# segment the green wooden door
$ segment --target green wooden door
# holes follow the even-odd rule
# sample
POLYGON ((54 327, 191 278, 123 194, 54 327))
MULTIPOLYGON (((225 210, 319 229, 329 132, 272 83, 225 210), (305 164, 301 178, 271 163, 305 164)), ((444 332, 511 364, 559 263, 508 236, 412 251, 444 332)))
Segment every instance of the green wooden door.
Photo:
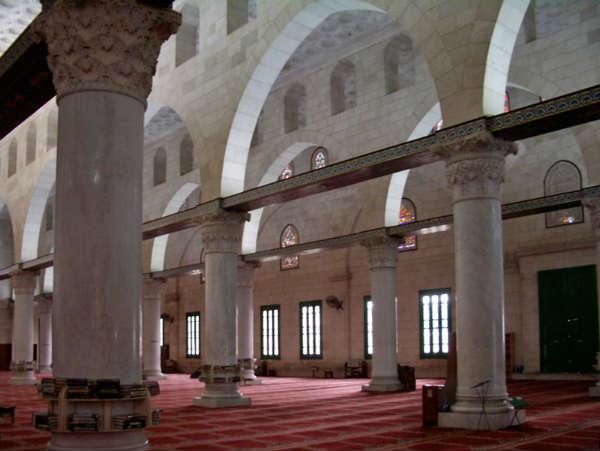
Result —
POLYGON ((555 270, 542 271, 538 273, 539 301, 541 372, 592 372, 598 347, 598 310, 596 284, 596 266, 584 266, 555 270))

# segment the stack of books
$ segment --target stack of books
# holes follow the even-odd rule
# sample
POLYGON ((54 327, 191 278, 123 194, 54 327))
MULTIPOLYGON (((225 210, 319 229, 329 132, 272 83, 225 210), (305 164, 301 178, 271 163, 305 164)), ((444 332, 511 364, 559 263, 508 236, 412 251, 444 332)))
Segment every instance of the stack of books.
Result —
POLYGON ((75 432, 90 431, 98 431, 99 427, 99 420, 97 415, 89 413, 75 413, 70 415, 68 419, 68 427, 71 431, 75 432))
POLYGON ((131 384, 129 385, 121 385, 120 390, 122 397, 127 398, 131 398, 142 399, 146 397, 146 390, 143 384, 131 384))
POLYGON ((59 395, 63 387, 67 386, 67 379, 65 378, 54 378, 53 381, 54 386, 54 390, 57 396, 59 395))
POLYGON ((112 428, 120 430, 135 429, 142 429, 146 427, 146 416, 139 414, 133 414, 129 415, 118 415, 112 417, 112 428))
POLYGON ((39 390, 43 397, 54 397, 58 396, 59 393, 56 391, 56 387, 52 378, 43 378, 40 385, 39 390))
POLYGON ((119 379, 98 379, 96 383, 95 390, 96 396, 101 399, 114 398, 121 398, 120 384, 119 379))
POLYGON ((66 398, 90 398, 92 395, 92 391, 88 383, 87 379, 67 379, 66 383, 67 387, 66 398))
POLYGON ((58 430, 59 421, 59 417, 56 415, 49 415, 48 418, 49 428, 51 431, 55 431, 58 430))
POLYGON ((160 394, 160 387, 158 382, 156 381, 145 381, 144 383, 145 387, 149 390, 150 396, 155 396, 159 394, 160 394))
POLYGON ((158 425, 160 422, 160 418, 161 410, 154 410, 153 409, 151 418, 152 422, 152 425, 158 425))
POLYGON ((32 412, 32 424, 34 428, 44 430, 50 430, 49 416, 47 412, 32 412))

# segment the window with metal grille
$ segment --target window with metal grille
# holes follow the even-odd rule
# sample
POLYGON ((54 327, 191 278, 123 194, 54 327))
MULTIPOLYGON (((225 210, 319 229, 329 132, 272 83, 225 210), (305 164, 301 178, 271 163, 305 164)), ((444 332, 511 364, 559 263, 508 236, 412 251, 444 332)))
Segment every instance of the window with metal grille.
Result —
POLYGON ((419 291, 420 305, 421 358, 444 358, 448 356, 451 325, 450 304, 451 294, 450 289, 437 289, 419 291))
POLYGON ((200 312, 191 312, 186 314, 186 357, 191 358, 200 358, 200 312))
POLYGON ((267 305, 261 307, 261 359, 280 359, 280 305, 267 305))
POLYGON ((322 359, 322 305, 321 301, 311 301, 309 302, 300 302, 300 359, 322 359))

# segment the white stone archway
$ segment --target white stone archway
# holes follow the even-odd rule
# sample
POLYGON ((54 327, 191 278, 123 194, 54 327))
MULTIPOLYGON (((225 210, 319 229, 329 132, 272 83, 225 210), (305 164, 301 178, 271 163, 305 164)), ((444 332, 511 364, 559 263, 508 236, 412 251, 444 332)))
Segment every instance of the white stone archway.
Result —
MULTIPOLYGON (((385 215, 384 220, 385 226, 393 226, 399 224, 399 214, 406 181, 410 170, 405 170, 393 174, 390 180, 387 193, 385 208, 385 215)), ((432 129, 442 118, 441 108, 438 102, 426 113, 410 135, 408 141, 414 140, 428 135, 432 129)))
POLYGON ((342 2, 327 0, 321 0, 309 5, 297 14, 283 29, 263 55, 247 84, 237 107, 229 133, 224 157, 220 191, 222 196, 233 195, 244 190, 247 160, 253 133, 262 108, 273 84, 277 79, 285 64, 297 48, 312 31, 330 15, 338 12, 354 10, 371 11, 385 13, 387 12, 369 2, 358 0, 346 0, 342 2))
POLYGON ((530 0, 504 0, 500 9, 494 28, 488 50, 484 78, 482 106, 484 115, 492 115, 504 113, 504 96, 514 47, 521 25, 529 4, 530 0))
MULTIPOLYGON (((309 142, 299 142, 293 144, 285 149, 282 153, 278 155, 261 179, 258 186, 260 186, 277 181, 278 177, 291 161, 307 148, 320 146, 320 144, 309 142)), ((250 220, 244 224, 244 228, 242 238, 242 254, 244 254, 256 252, 258 234, 262 215, 264 208, 260 208, 250 212, 250 220)))
POLYGON ((22 238, 21 253, 20 257, 21 261, 26 261, 34 259, 38 257, 38 248, 41 226, 43 221, 43 217, 47 202, 56 178, 56 159, 53 158, 47 162, 45 167, 39 176, 30 199, 24 226, 22 238))
MULTIPOLYGON (((163 217, 175 213, 179 210, 191 193, 195 191, 200 186, 196 183, 188 182, 181 186, 168 203, 162 215, 163 217)), ((169 234, 165 234, 155 238, 153 244, 151 258, 151 271, 154 272, 163 270, 165 265, 165 258, 169 234)))

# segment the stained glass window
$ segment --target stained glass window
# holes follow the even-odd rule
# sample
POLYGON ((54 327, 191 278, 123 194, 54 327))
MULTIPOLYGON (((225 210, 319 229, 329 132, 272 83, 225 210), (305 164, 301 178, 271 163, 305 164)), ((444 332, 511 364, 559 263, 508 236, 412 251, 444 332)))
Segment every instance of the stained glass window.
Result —
POLYGON ((283 169, 279 177, 279 180, 282 180, 287 179, 293 176, 293 167, 291 163, 283 169))
POLYGON ((367 295, 364 299, 364 340, 365 358, 368 359, 372 358, 373 350, 373 300, 367 295))
POLYGON ((322 314, 321 301, 311 301, 309 302, 301 302, 300 305, 300 357, 303 359, 318 359, 322 358, 322 314))
POLYGON ((323 147, 319 147, 315 149, 312 155, 311 164, 311 169, 319 169, 324 167, 328 165, 328 157, 327 150, 323 147))
MULTIPOLYGON (((416 209, 414 203, 410 199, 406 198, 402 198, 399 216, 399 224, 405 224, 413 222, 416 220, 416 209)), ((417 239, 416 234, 412 234, 403 237, 401 242, 398 247, 399 251, 413 250, 417 248, 417 239)))
POLYGON ((200 357, 200 312, 192 312, 190 313, 186 313, 186 357, 191 358, 196 358, 200 357))
MULTIPOLYGON (((299 242, 299 236, 296 227, 291 224, 289 224, 284 227, 280 239, 280 245, 282 248, 298 244, 299 242)), ((280 261, 280 265, 282 270, 294 269, 299 267, 299 256, 295 255, 296 256, 286 256, 282 257, 280 261)))
POLYGON ((430 290, 420 291, 420 316, 421 321, 420 325, 421 335, 421 358, 446 358, 449 351, 449 343, 451 330, 450 317, 450 289, 439 289, 435 290, 430 290))
MULTIPOLYGON (((582 188, 582 181, 580 171, 574 163, 564 160, 560 160, 552 165, 546 174, 544 184, 544 191, 546 196, 572 191, 578 190, 582 188)), ((552 227, 575 224, 584 222, 583 207, 572 207, 574 208, 563 209, 546 213, 546 227, 552 227)))
POLYGON ((261 359, 280 359, 280 354, 279 345, 280 341, 279 337, 280 325, 280 305, 268 305, 261 307, 261 359))

